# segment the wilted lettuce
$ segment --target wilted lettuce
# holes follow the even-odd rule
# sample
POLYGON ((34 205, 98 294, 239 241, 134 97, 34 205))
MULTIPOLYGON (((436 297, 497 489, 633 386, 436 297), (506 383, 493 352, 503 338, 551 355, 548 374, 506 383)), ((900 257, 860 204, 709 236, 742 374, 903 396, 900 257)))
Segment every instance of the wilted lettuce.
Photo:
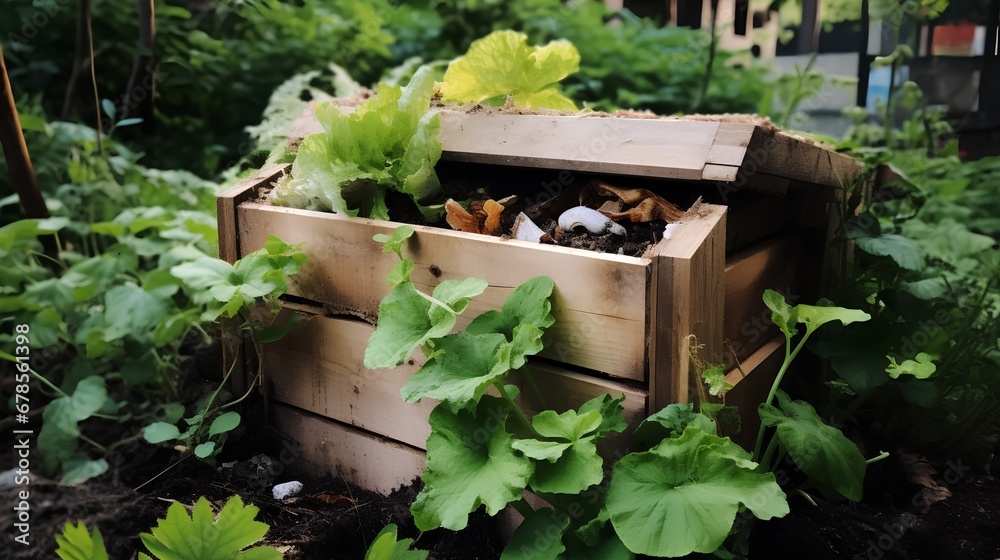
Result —
POLYGON ((577 50, 570 42, 563 40, 553 41, 544 46, 528 46, 526 34, 508 30, 495 32, 472 43, 466 55, 453 61, 447 69, 441 89, 443 99, 460 103, 485 103, 502 106, 509 97, 512 104, 527 109, 546 108, 571 111, 577 109, 572 101, 557 90, 555 84, 579 69, 580 56, 577 50))
POLYGON ((344 113, 340 108, 329 103, 316 105, 315 113, 325 132, 309 135, 301 142, 290 176, 279 184, 270 196, 273 204, 385 220, 389 219, 386 195, 390 188, 409 195, 429 220, 439 219, 442 208, 424 205, 438 193, 441 187, 434 168, 441 154, 441 145, 437 138, 440 126, 437 114, 428 112, 433 93, 434 77, 429 67, 420 68, 405 88, 383 84, 378 87, 377 94, 359 105, 353 113, 344 113))

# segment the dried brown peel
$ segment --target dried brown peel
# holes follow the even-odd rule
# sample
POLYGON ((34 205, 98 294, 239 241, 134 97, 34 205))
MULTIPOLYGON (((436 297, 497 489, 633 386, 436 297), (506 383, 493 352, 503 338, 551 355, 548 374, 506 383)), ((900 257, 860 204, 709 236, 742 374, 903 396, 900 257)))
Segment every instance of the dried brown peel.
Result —
POLYGON ((446 221, 454 230, 472 233, 480 233, 480 227, 478 219, 462 207, 459 203, 450 198, 445 204, 446 214, 446 221))
POLYGON ((483 207, 486 217, 481 233, 493 236, 499 236, 501 233, 501 215, 505 208, 504 206, 491 199, 485 202, 483 207))
POLYGON ((599 206, 599 210, 606 216, 615 220, 628 219, 633 222, 646 222, 656 220, 676 222, 686 213, 680 207, 648 189, 634 188, 620 188, 599 180, 593 180, 584 190, 580 196, 581 203, 590 206, 599 206), (622 207, 628 206, 632 208, 615 211, 608 202, 621 203, 622 207))
POLYGON ((446 221, 453 229, 464 232, 485 234, 495 236, 501 235, 501 217, 506 206, 491 199, 483 201, 479 200, 471 202, 469 210, 464 209, 457 201, 450 199, 445 203, 446 221))

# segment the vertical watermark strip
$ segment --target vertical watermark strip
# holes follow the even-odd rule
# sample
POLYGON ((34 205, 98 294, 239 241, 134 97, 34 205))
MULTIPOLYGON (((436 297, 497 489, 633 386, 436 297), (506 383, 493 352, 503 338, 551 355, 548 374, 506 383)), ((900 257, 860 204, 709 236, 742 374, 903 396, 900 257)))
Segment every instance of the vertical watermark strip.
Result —
POLYGON ((16 324, 14 331, 14 356, 16 364, 14 403, 15 413, 15 422, 13 430, 14 452, 14 485, 19 488, 16 497, 16 503, 13 508, 15 521, 13 526, 14 534, 13 541, 26 546, 30 544, 30 468, 31 440, 34 434, 32 429, 28 429, 30 406, 30 384, 31 350, 29 333, 30 327, 26 324, 16 324))

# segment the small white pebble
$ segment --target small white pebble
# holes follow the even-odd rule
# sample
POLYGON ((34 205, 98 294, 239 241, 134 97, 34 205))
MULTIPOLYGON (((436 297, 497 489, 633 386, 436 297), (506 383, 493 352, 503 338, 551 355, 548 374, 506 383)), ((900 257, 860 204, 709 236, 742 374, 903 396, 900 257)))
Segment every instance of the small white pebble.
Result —
POLYGON ((281 500, 292 497, 299 493, 303 488, 303 484, 298 481, 291 481, 275 485, 272 490, 272 495, 275 500, 281 500))

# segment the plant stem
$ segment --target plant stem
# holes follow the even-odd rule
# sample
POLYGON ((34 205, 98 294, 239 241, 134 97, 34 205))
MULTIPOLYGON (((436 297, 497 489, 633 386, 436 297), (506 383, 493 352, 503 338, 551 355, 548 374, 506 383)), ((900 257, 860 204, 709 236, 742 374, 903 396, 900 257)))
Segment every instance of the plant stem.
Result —
POLYGON ((885 459, 889 457, 890 453, 885 451, 881 451, 879 455, 870 459, 866 460, 866 465, 874 463, 885 459))
POLYGON ((770 440, 768 445, 759 461, 759 465, 770 471, 773 471, 775 466, 770 464, 772 456, 777 448, 779 443, 779 439, 776 434, 770 440))
MULTIPOLYGON (((785 358, 772 385, 764 404, 771 405, 776 393, 785 374, 791 363, 801 350, 812 333, 808 328, 793 351, 789 351, 791 340, 786 335, 785 352, 785 358)), ((764 437, 767 426, 762 423, 758 431, 753 453, 753 457, 759 457, 764 437)))
POLYGON ((493 386, 496 387, 501 396, 515 413, 518 418, 522 423, 531 433, 537 437, 541 437, 534 429, 530 421, 516 404, 505 388, 502 383, 498 381, 493 383, 493 386))
POLYGON ((529 371, 525 370, 520 373, 528 382, 534 394, 538 400, 541 409, 545 410, 549 409, 542 393, 536 383, 532 374, 529 371))
POLYGON ((104 453, 108 453, 109 449, 100 444, 81 433, 78 437, 83 441, 93 446, 97 449, 104 453))
POLYGON ((814 507, 818 507, 818 505, 812 496, 800 489, 796 489, 796 493, 803 497, 808 503, 814 507))
POLYGON ((709 48, 708 59, 705 73, 703 77, 698 98, 693 108, 696 111, 700 110, 706 99, 716 55, 717 38, 716 33, 718 9, 718 4, 719 0, 710 0, 711 20, 710 30, 711 38, 709 48))
POLYGON ((58 387, 56 386, 46 378, 32 369, 33 368, 28 368, 28 371, 37 379, 41 381, 46 385, 57 393, 62 397, 70 397, 70 395, 63 391, 58 387))

